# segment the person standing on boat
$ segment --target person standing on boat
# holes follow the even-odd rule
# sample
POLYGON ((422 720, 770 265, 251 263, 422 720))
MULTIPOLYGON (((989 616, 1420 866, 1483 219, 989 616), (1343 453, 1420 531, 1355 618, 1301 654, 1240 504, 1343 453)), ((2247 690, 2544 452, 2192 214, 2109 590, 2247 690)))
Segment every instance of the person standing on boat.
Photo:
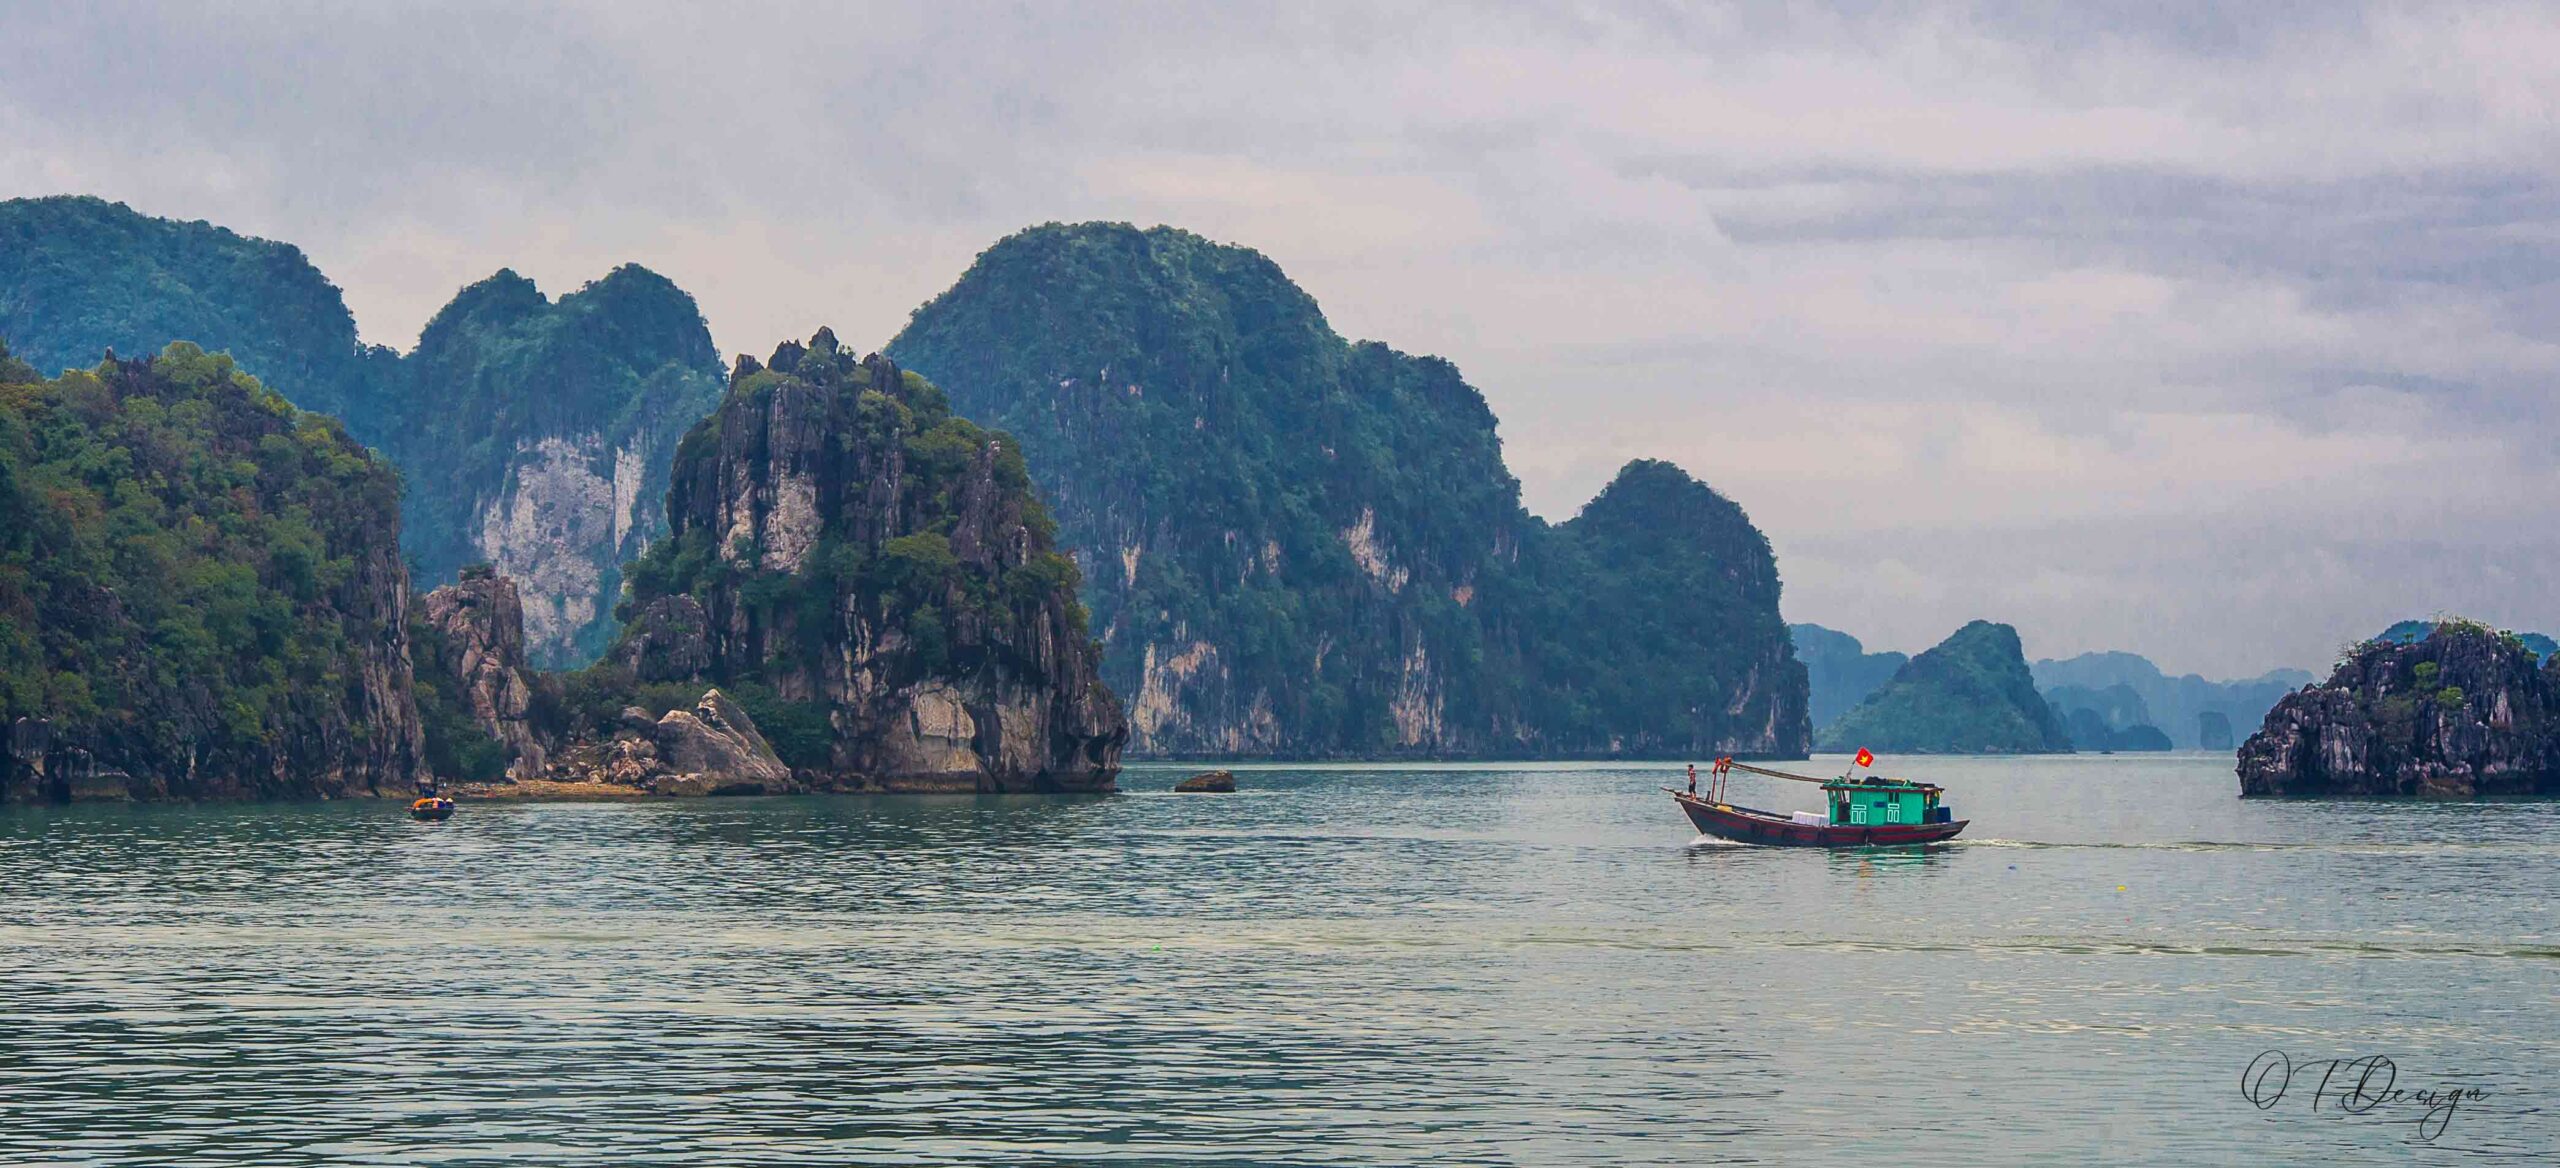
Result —
POLYGON ((1689 795, 1695 797, 1697 793, 1697 771, 1693 762, 1687 765, 1687 786, 1689 795))

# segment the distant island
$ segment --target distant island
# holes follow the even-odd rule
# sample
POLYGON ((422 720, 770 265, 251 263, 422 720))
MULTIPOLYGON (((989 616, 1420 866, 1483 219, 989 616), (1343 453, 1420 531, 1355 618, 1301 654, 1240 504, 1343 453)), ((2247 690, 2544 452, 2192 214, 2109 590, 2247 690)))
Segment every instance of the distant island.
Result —
POLYGON ((2314 680, 2308 672, 2284 668, 2242 681, 2211 681, 2192 673, 2172 678, 2143 656, 2121 651, 2086 653, 2064 659, 2041 659, 2031 666, 2038 685, 2079 731, 2076 710, 2091 709, 2115 732, 2142 726, 2154 727, 2167 743, 2159 749, 2232 749, 2234 728, 2255 726, 2281 696, 2314 680))
POLYGON ((2560 795, 2560 663, 2539 652, 2521 636, 2460 618, 2429 623, 2424 635, 2412 641, 2400 625, 2348 652, 2327 681, 2283 698, 2239 751, 2236 771, 2245 796, 2466 798, 2480 795, 2560 795))
POLYGON ((1869 653, 1856 636, 1816 624, 1798 623, 1787 626, 1798 658, 1807 670, 1809 691, 1808 708, 1811 724, 1818 730, 1831 724, 1885 684, 1909 659, 1907 654, 1889 651, 1869 653))
MULTIPOLYGON (((2216 682, 2192 674, 2171 678, 2142 656, 2126 652, 2092 652, 2061 660, 2039 659, 2029 668, 2035 686, 2061 721, 2075 751, 2228 750, 2236 744, 2235 727, 2254 727, 2281 696, 2313 680, 2305 671, 2280 669, 2246 681, 2216 682)), ((1808 673, 1809 705, 1818 740, 1827 739, 1832 724, 1884 686, 1908 659, 1902 653, 1866 651, 1857 637, 1816 624, 1800 623, 1788 626, 1808 673)))
POLYGON ((1900 753, 2061 753, 2073 750, 2067 727, 2034 686, 2017 633, 2011 626, 1978 620, 1967 624, 1936 646, 1909 660, 1882 686, 1820 734, 1817 745, 1826 750, 1870 749, 1900 753))

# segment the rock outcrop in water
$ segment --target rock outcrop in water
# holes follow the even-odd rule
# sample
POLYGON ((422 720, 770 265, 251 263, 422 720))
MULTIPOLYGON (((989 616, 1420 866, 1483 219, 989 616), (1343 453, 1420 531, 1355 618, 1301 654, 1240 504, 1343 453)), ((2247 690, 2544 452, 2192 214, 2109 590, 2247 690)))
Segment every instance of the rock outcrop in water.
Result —
POLYGON ((2071 751, 2073 745, 2062 720, 2036 689, 2012 626, 1977 620, 1911 660, 1889 682, 1824 732, 1824 748, 1848 751, 1867 747, 1881 753, 2047 753, 2071 751))
POLYGON ((0 346, 0 721, 10 739, 0 786, 2 798, 344 796, 409 790, 420 770, 423 746, 407 632, 409 584, 398 546, 398 478, 329 419, 300 411, 235 368, 229 358, 176 343, 152 360, 115 360, 46 381, 0 346))
POLYGON ((2560 657, 2544 665, 2520 638, 2466 621, 2438 622, 2421 641, 2368 641, 2342 660, 2327 682, 2301 690, 2281 700, 2239 751, 2237 771, 2244 796, 2445 797, 2560 794, 2560 657))
POLYGON ((1779 615, 1775 558, 1739 506, 1666 462, 1635 462, 1575 520, 1552 526, 1525 512, 1485 401, 1448 362, 1340 337, 1311 298, 1262 255, 1173 229, 1097 223, 1034 227, 992 245, 952 288, 919 310, 888 352, 950 391, 960 412, 1016 434, 1086 573, 1085 592, 1105 645, 1104 676, 1131 701, 1132 750, 1164 756, 1802 756, 1808 740, 1804 680, 1779 615))
POLYGON ((1110 789, 1128 730, 1117 700, 1098 678, 1098 654, 1075 596, 1078 567, 1052 546, 1053 528, 1014 443, 952 414, 939 389, 879 356, 859 360, 824 329, 807 345, 783 344, 767 366, 741 358, 724 402, 680 444, 669 500, 672 537, 631 568, 633 623, 609 659, 641 686, 677 682, 748 686, 770 695, 767 710, 824 725, 823 741, 783 752, 799 783, 821 789, 1070 791, 1110 789))

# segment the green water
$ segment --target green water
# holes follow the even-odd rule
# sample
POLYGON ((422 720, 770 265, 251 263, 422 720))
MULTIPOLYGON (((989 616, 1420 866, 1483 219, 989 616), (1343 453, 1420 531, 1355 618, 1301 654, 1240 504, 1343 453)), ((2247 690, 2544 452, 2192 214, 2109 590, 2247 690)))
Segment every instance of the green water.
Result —
MULTIPOLYGON (((1246 768, 1235 796, 1166 794, 1187 768, 1134 768, 1117 798, 855 798, 468 806, 448 824, 413 824, 392 804, 88 807, 0 811, 0 1163, 19 1165, 1122 1163, 1343 1164, 2525 1163, 2560 1151, 2552 1082, 2560 1067, 2560 805, 2241 803, 2225 756, 1921 760, 1895 770, 1948 785, 1966 839, 1932 853, 1831 853, 1700 844, 1658 787, 1669 768, 1555 766, 1246 768), (2407 1101, 2352 1115, 2312 1101, 2314 1071, 2267 1111, 2241 1098, 2242 1069, 2270 1047, 2302 1060, 2388 1055, 2403 1089, 2476 1088, 2430 1142, 2407 1101)), ((1814 808, 1809 788, 1738 777, 1733 797, 1758 806, 1814 808)))

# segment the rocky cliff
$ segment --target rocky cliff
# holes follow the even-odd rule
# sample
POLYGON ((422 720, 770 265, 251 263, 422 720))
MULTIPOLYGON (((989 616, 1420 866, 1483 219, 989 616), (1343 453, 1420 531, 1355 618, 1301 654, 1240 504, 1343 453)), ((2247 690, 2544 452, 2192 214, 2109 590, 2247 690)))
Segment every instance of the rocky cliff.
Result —
POLYGON ((2300 690, 2279 701, 2239 751, 2237 773, 2245 796, 2436 797, 2560 794, 2560 660, 2537 665, 2537 654, 2518 637, 2463 620, 2436 623, 2422 641, 2369 641, 2351 652, 2325 683, 2300 690))
POLYGON ((1127 731, 1118 702, 1098 677, 1098 655, 1076 596, 1077 566, 1053 547, 1053 529, 1014 442, 953 415, 939 389, 880 356, 859 360, 823 329, 808 345, 783 344, 765 365, 742 357, 720 407, 686 436, 677 452, 668 504, 673 536, 631 569, 633 620, 605 668, 629 670, 636 685, 675 682, 751 686, 768 694, 773 713, 817 712, 826 730, 812 757, 787 758, 803 785, 840 789, 1066 791, 1110 789, 1127 731))
POLYGON ((415 350, 400 361, 394 399, 380 404, 381 420, 368 434, 405 470, 410 547, 426 580, 450 579, 467 565, 486 563, 517 583, 525 599, 528 660, 555 669, 592 661, 614 635, 611 607, 621 590, 620 568, 664 532, 667 470, 677 440, 718 401, 722 385, 718 356, 692 299, 656 273, 628 264, 553 303, 529 281, 506 270, 460 292, 426 327, 415 350))
POLYGON ((412 694, 407 575, 398 549, 398 478, 329 419, 300 411, 235 368, 229 358, 175 343, 153 360, 117 360, 41 381, 26 364, 0 356, 0 720, 11 740, 0 789, 8 798, 337 796, 409 790, 420 770, 424 738, 412 694))
MULTIPOLYGON (((419 684, 446 686, 474 725, 505 752, 507 776, 521 781, 544 773, 547 752, 533 725, 536 680, 526 665, 523 605, 515 582, 486 568, 465 569, 457 583, 435 589, 420 599, 421 621, 428 631, 417 638, 419 684)), ((444 778, 481 778, 449 771, 444 778)))
POLYGON ((920 309, 888 351, 949 390, 959 411, 1016 433, 1085 573, 1085 596, 1105 644, 1104 676, 1131 700, 1132 749, 1156 755, 1285 756, 1597 755, 1654 752, 1801 755, 1807 743, 1804 684, 1777 613, 1775 562, 1740 508, 1666 464, 1635 464, 1577 521, 1552 527, 1524 511, 1486 403, 1449 362, 1341 338, 1310 297, 1262 255, 1175 230, 1086 223, 1038 227, 997 242, 948 291, 920 309), (1675 526, 1657 531, 1615 517, 1657 510, 1675 526), (1632 653, 1651 667, 1618 667, 1632 653))
POLYGON ((1894 753, 2041 753, 2070 751, 2073 744, 2061 719, 2036 689, 2015 630, 2004 624, 1976 620, 1910 661, 1884 686, 1826 730, 1820 741, 1824 749, 1849 750, 1865 748, 1894 753))
POLYGON ((404 546, 420 567, 420 583, 452 580, 463 566, 486 561, 520 583, 527 610, 528 651, 534 663, 561 668, 590 661, 612 637, 620 567, 663 531, 666 472, 675 441, 718 400, 723 382, 718 356, 692 299, 660 276, 629 264, 554 302, 510 270, 464 289, 431 321, 408 356, 361 344, 340 292, 291 245, 240 236, 207 223, 165 221, 90 197, 0 201, 0 333, 40 367, 87 366, 107 347, 146 354, 179 339, 224 352, 302 407, 338 416, 353 437, 386 452, 404 477, 404 546))

